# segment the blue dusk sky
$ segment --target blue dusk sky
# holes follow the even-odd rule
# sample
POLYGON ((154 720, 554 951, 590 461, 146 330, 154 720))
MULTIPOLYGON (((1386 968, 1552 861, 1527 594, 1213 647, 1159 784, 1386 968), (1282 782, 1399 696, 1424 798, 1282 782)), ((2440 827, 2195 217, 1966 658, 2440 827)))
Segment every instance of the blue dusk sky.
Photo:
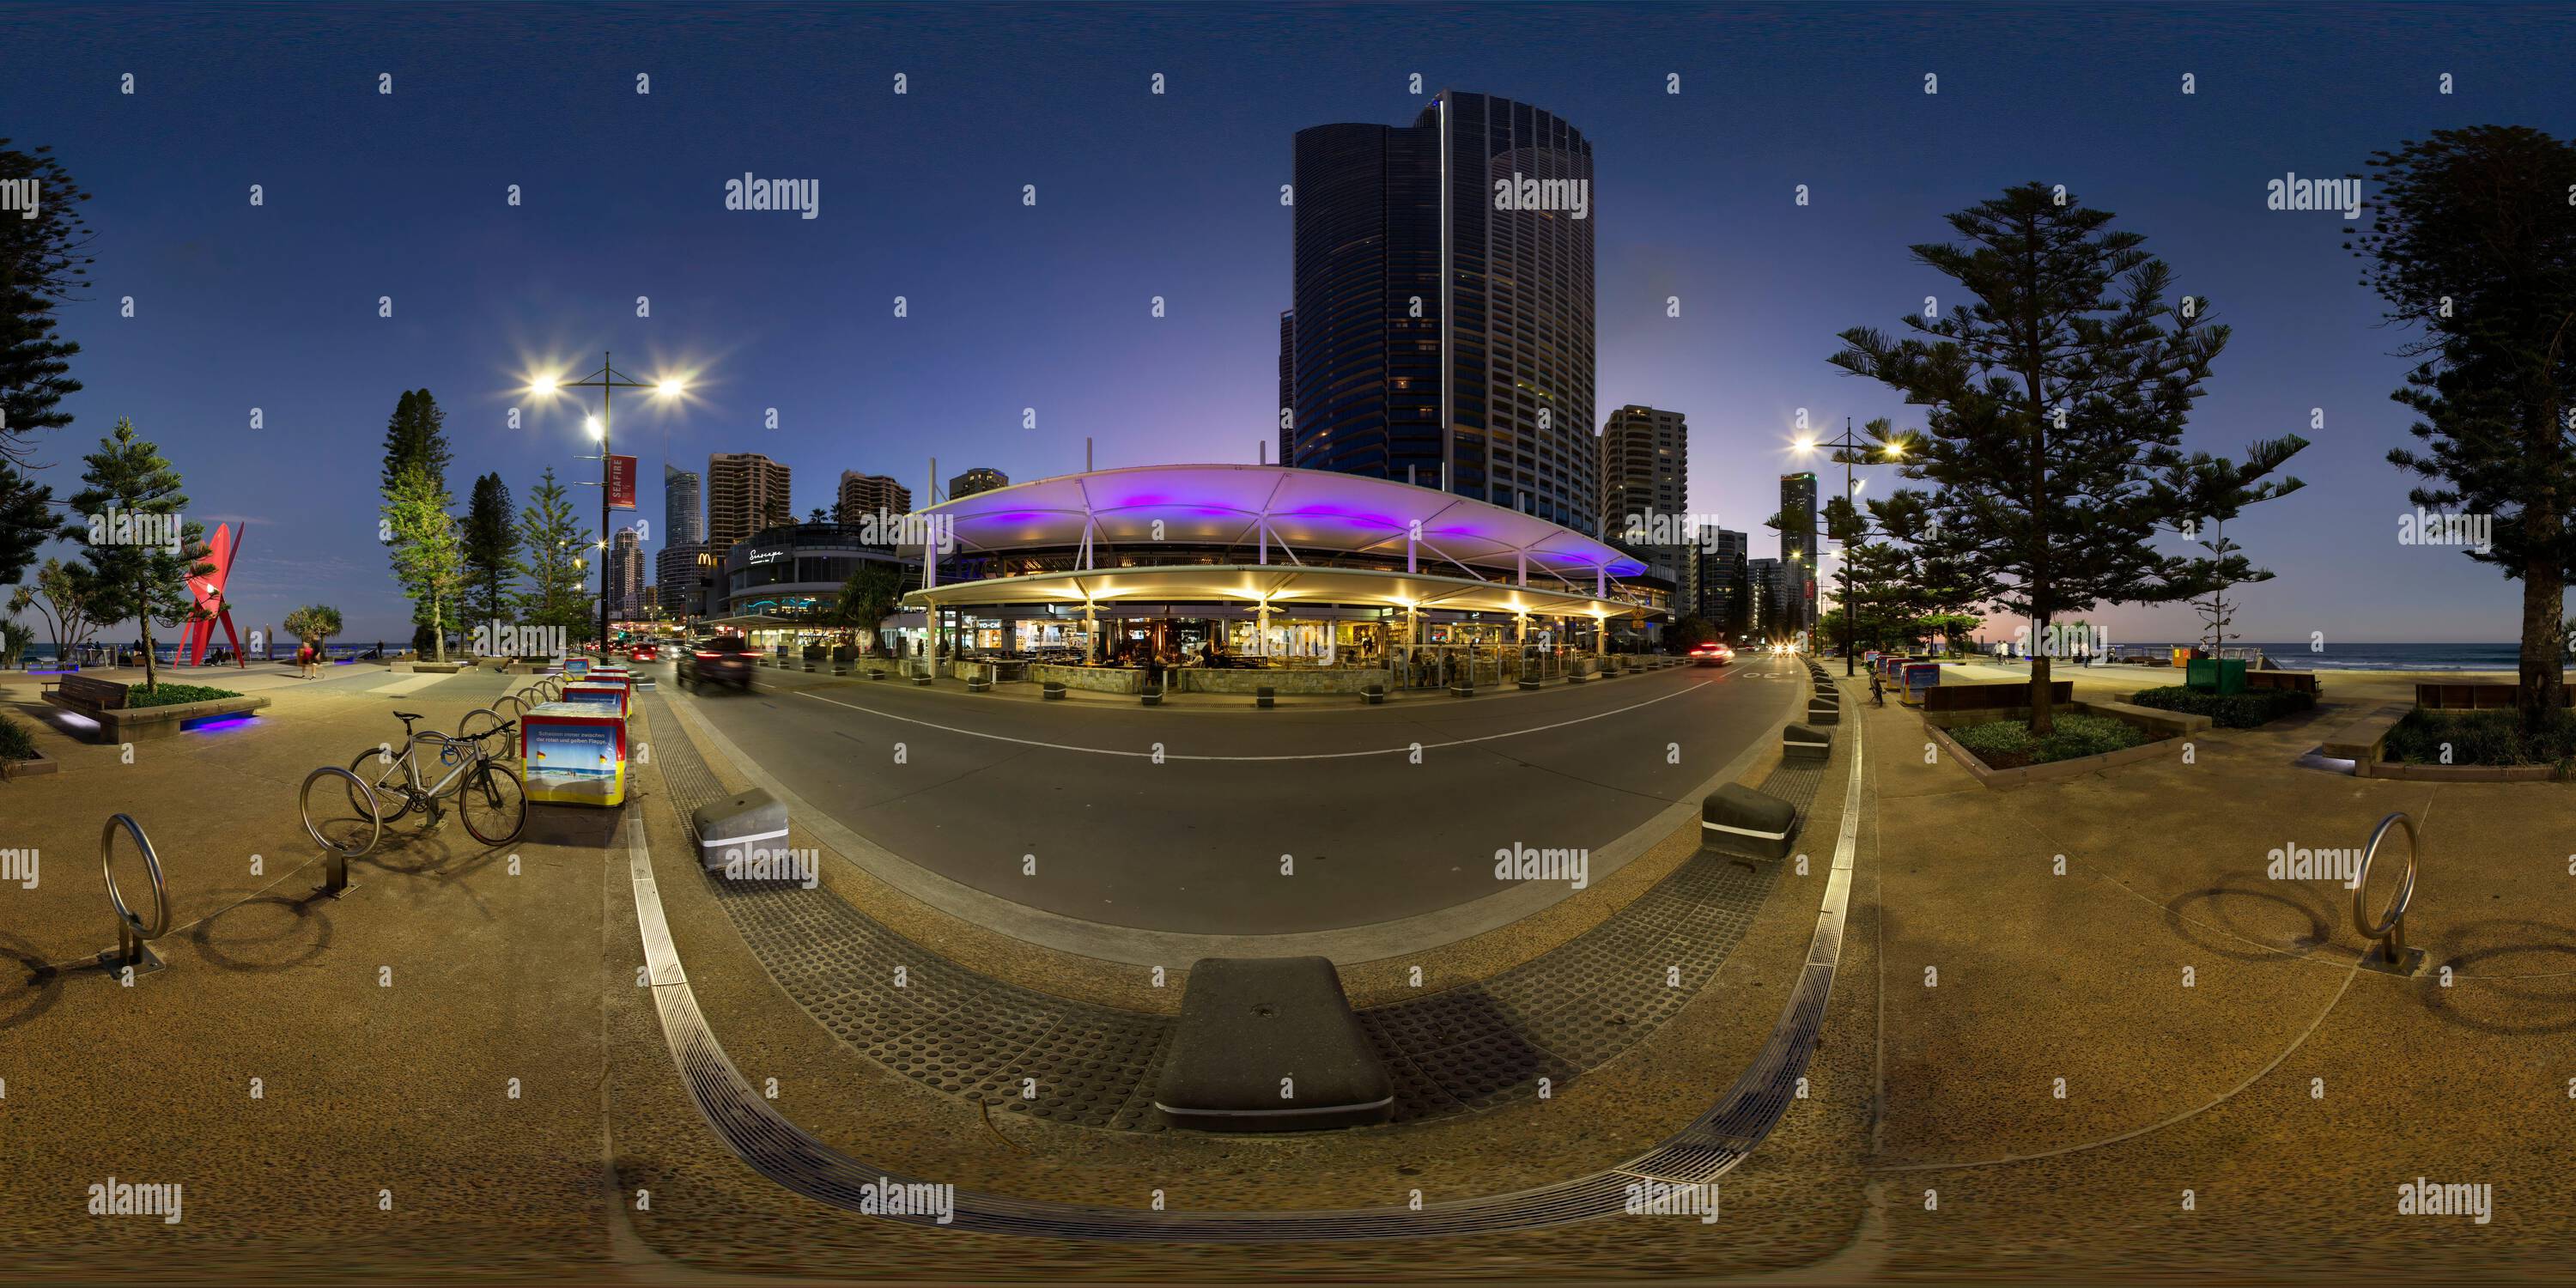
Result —
MULTIPOLYGON (((840 6, 13 6, 0 36, 11 146, 48 145, 93 197, 94 289, 62 314, 78 356, 74 427, 42 444, 58 497, 76 490, 77 456, 127 415, 186 472, 193 517, 249 523, 233 594, 244 629, 317 599, 343 608, 353 640, 409 634, 374 530, 382 429, 401 389, 430 388, 446 410, 460 504, 474 474, 497 469, 522 500, 542 470, 591 478, 578 405, 539 407, 515 391, 534 369, 587 370, 608 349, 634 374, 693 373, 684 405, 620 402, 618 448, 642 456, 643 506, 659 549, 661 463, 701 470, 709 452, 759 450, 793 467, 796 512, 830 504, 842 469, 893 474, 913 486, 984 464, 1023 480, 1081 469, 1086 435, 1100 465, 1250 460, 1273 437, 1277 314, 1290 303, 1290 212, 1279 205, 1297 128, 1335 121, 1406 123, 1443 86, 1527 100, 1574 122, 1596 149, 1600 411, 1637 402, 1688 414, 1692 509, 1753 532, 1760 556, 1799 408, 1819 427, 1908 412, 1890 393, 1828 366, 1842 328, 1895 325, 1944 285, 1906 247, 1947 236, 1944 214, 2034 178, 2115 213, 2235 330, 2186 442, 2216 452, 2292 431, 2316 441, 2293 468, 2310 486, 2229 529, 2278 581, 2249 590, 2239 628, 2249 640, 2503 640, 2515 636, 2519 586, 2453 551, 2398 543, 2408 481, 2384 462, 2409 420, 2387 397, 2406 367, 2331 213, 2266 210, 2267 180, 2357 173, 2370 153, 2447 126, 2576 124, 2575 25, 2564 8, 2376 5, 840 6), (819 180, 819 217, 725 210, 724 181, 745 175, 819 180)), ((2116 641, 2188 636, 2196 619, 2180 607, 2097 612, 2116 641)))

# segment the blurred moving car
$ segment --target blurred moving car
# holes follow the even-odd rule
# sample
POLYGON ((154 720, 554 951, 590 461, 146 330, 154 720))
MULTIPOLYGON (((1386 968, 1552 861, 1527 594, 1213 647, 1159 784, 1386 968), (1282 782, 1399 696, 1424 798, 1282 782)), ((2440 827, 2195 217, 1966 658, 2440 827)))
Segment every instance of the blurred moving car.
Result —
POLYGON ((653 643, 639 643, 630 650, 630 660, 636 662, 650 662, 658 660, 659 654, 658 646, 653 643))
POLYGON ((1690 663, 1695 666, 1724 666, 1734 661, 1734 651, 1723 643, 1709 642, 1694 647, 1688 655, 1690 663))
POLYGON ((720 635, 694 642, 678 659, 675 680, 682 689, 701 690, 708 684, 729 685, 747 693, 753 689, 754 656, 748 644, 740 636, 720 635))

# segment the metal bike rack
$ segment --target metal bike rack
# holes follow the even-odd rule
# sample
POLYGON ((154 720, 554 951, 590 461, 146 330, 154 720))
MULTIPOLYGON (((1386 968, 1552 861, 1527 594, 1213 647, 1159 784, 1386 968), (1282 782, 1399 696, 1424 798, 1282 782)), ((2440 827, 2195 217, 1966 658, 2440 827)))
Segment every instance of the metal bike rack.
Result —
POLYGON ((2401 811, 2389 814, 2379 822, 2370 837, 2361 860, 2353 891, 2352 913, 2355 930, 2375 944, 2363 957, 2361 965, 2374 971, 2408 977, 2420 971, 2425 955, 2421 948, 2410 949, 2405 945, 2404 921, 2415 889, 2420 848, 2416 826, 2410 816, 2401 811), (2403 875, 2384 913, 2374 920, 2367 910, 2368 881, 2375 856, 2393 826, 2402 826, 2410 849, 2403 875))
POLYGON ((138 823, 127 814, 113 814, 103 828, 100 842, 103 879, 118 921, 119 945, 97 955, 101 966, 112 973, 128 972, 138 976, 161 970, 165 964, 148 948, 148 942, 166 933, 170 921, 164 875, 148 837, 138 823), (145 865, 151 881, 153 917, 148 925, 130 909, 117 886, 113 868, 115 838, 120 824, 131 837, 145 865))
POLYGON ((368 854, 380 841, 383 829, 381 806, 373 789, 353 772, 337 766, 322 766, 308 775, 299 794, 299 812, 304 820, 308 836, 326 852, 326 882, 315 888, 315 893, 337 899, 354 887, 348 879, 348 859, 368 854), (345 847, 332 844, 313 822, 308 799, 316 782, 334 778, 346 780, 351 800, 365 804, 370 831, 364 846, 345 847))

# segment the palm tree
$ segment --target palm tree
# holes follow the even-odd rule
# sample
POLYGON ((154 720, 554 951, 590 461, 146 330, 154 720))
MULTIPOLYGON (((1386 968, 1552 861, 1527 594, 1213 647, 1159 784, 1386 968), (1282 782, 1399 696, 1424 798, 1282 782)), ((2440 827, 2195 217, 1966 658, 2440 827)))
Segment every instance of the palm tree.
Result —
POLYGON ((327 605, 310 605, 293 610, 284 618, 283 629, 313 649, 316 655, 320 655, 326 640, 344 630, 341 611, 327 605))

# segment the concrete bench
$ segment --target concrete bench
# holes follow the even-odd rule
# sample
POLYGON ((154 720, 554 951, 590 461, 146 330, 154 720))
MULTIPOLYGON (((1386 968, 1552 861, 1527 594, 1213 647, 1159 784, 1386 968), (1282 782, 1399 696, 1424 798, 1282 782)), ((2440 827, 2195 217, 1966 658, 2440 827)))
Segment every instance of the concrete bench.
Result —
POLYGON ((128 686, 122 683, 100 680, 76 674, 68 674, 58 678, 53 688, 44 692, 42 696, 54 705, 94 718, 107 711, 120 710, 127 708, 128 686))
POLYGON ((1259 1132, 1330 1129, 1386 1122, 1393 1112, 1393 1083, 1351 1008, 1330 959, 1310 956, 1261 959, 1203 959, 1192 965, 1169 1055, 1155 1093, 1155 1106, 1178 1126, 1208 1131, 1259 1132))
POLYGON ((2250 670, 2245 673, 2247 690, 2285 690, 2315 695, 2320 692, 2317 675, 2307 672, 2250 670))
MULTIPOLYGON (((2030 685, 2024 681, 1976 684, 1941 684, 1925 689, 1922 694, 1922 708, 1929 713, 1967 710, 1996 710, 2029 707, 2030 685)), ((2050 688, 2052 705, 2063 705, 2072 701, 2072 681, 2051 681, 2050 688)))
POLYGON ((2411 708, 2406 704, 2390 703, 2378 707, 2328 733, 2321 743, 2320 754, 2330 758, 2354 761, 2356 775, 2368 776, 2369 767, 2379 759, 2381 746, 2390 731, 2404 718, 2411 708))
MULTIPOLYGON (((2453 710, 2510 709, 2517 705, 2520 685, 2515 683, 2418 683, 2414 687, 2416 696, 2415 705, 2427 709, 2453 710)), ((2561 687, 2560 706, 2576 705, 2576 688, 2561 687)))

